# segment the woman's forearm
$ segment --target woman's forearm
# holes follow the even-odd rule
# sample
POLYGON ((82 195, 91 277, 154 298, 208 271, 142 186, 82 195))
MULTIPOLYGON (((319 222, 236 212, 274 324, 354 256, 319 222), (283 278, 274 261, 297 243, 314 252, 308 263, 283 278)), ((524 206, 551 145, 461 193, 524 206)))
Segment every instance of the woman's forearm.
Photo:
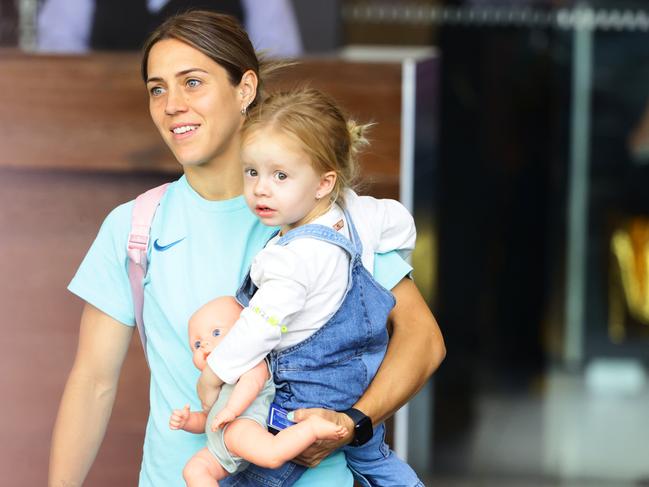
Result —
POLYGON ((81 486, 95 458, 104 436, 114 401, 116 389, 103 386, 97 383, 91 378, 73 370, 66 385, 59 409, 53 433, 50 455, 49 480, 49 487, 66 487, 81 486))
POLYGON ((410 279, 405 278, 392 290, 398 302, 390 315, 392 333, 385 357, 374 379, 364 394, 354 406, 370 417, 375 425, 381 423, 391 416, 415 394, 419 391, 437 368, 445 356, 446 351, 442 335, 438 325, 430 310, 415 285, 410 279))
POLYGON ((72 487, 81 486, 94 460, 105 433, 115 398, 120 373, 133 333, 133 328, 123 325, 91 305, 87 304, 82 315, 78 346, 75 362, 66 384, 54 428, 50 454, 49 487, 72 487))

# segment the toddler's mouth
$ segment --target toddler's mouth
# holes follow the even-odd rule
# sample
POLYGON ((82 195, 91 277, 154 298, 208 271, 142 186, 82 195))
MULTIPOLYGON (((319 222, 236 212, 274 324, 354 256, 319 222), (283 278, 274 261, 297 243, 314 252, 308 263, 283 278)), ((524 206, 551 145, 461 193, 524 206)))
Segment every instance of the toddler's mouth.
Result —
POLYGON ((270 216, 274 214, 275 210, 269 207, 261 205, 257 205, 255 208, 255 211, 259 217, 266 217, 270 216))

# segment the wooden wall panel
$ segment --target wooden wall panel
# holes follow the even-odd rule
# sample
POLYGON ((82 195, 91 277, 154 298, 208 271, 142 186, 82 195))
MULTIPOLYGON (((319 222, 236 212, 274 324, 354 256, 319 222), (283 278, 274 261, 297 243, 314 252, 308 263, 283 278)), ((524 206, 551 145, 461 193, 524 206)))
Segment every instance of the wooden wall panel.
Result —
MULTIPOLYGON (((0 123, 3 129, 0 133, 0 167, 15 167, 25 169, 94 170, 110 172, 154 171, 176 174, 180 168, 157 133, 148 115, 147 95, 139 75, 139 56, 131 54, 98 53, 86 56, 51 56, 27 55, 11 50, 0 50, 0 123)), ((307 83, 331 93, 357 120, 377 122, 371 134, 372 144, 361 159, 363 172, 369 183, 397 186, 399 168, 400 100, 401 69, 399 64, 353 63, 330 59, 305 59, 301 63, 286 69, 268 84, 269 90, 307 83)))

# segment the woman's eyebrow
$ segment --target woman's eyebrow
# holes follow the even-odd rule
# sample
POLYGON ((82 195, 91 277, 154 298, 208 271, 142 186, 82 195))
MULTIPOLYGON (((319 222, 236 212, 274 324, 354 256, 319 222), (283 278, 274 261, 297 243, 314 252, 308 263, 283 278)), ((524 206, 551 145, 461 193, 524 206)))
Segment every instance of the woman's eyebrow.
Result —
MULTIPOLYGON (((183 70, 175 74, 175 77, 180 77, 188 74, 192 72, 201 72, 206 74, 210 74, 205 70, 200 68, 190 68, 183 70)), ((164 80, 160 77, 151 77, 146 80, 147 83, 154 82, 160 82, 164 80)))

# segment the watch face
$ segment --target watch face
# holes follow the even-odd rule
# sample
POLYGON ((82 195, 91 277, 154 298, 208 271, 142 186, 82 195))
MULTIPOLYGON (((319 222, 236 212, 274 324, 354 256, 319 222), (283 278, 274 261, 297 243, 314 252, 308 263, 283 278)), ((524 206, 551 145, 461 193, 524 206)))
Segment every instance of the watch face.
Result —
POLYGON ((356 447, 364 444, 368 442, 371 438, 373 433, 372 424, 370 418, 365 416, 356 423, 355 429, 355 433, 353 443, 356 447))

